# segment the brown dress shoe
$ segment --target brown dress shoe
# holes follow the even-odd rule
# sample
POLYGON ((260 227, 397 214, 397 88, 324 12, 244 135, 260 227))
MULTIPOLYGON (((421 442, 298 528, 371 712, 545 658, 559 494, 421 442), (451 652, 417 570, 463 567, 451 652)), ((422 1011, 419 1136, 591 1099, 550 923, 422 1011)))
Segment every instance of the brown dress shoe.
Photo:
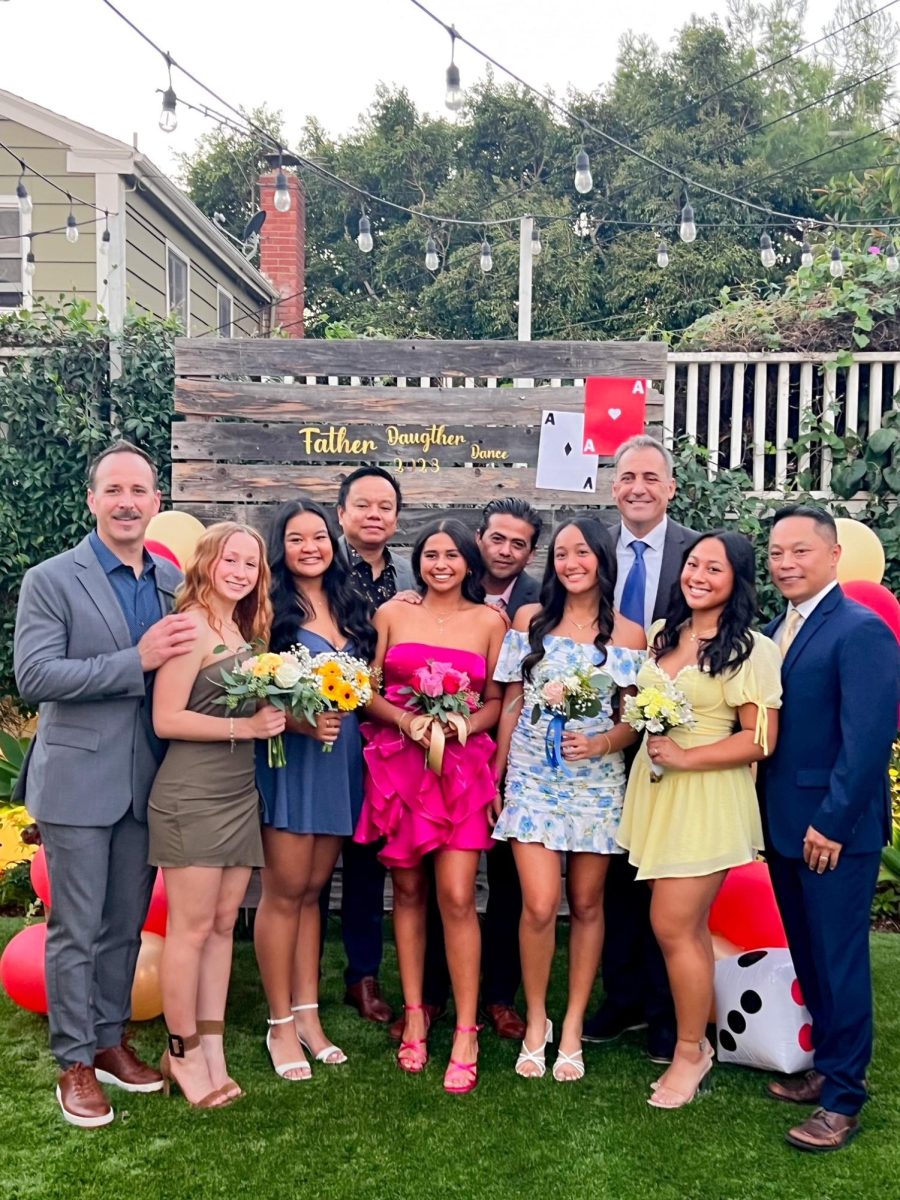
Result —
POLYGON ((526 1022, 512 1005, 498 1004, 485 1005, 485 1014, 499 1037, 507 1040, 520 1041, 524 1039, 527 1027, 526 1022))
POLYGON ((344 999, 346 1003, 356 1008, 363 1019, 386 1024, 391 1022, 393 1018, 392 1010, 386 1001, 382 998, 378 981, 375 977, 367 976, 356 983, 347 987, 344 999))
POLYGON ((130 1092, 147 1093, 163 1090, 163 1077, 158 1071, 139 1059, 126 1035, 120 1045, 100 1050, 95 1054, 94 1065, 97 1080, 101 1083, 116 1086, 130 1092))
POLYGON ((98 1082, 93 1067, 77 1063, 59 1073, 56 1097, 66 1121, 76 1126, 84 1128, 96 1128, 112 1122, 115 1115, 98 1082))
MULTIPOLYGON (((446 1013, 446 1007, 424 1003, 423 1007, 426 1023, 427 1030, 446 1013)), ((388 1031, 390 1039, 401 1042, 406 1020, 405 1012, 401 1014, 390 1026, 388 1031)))
POLYGON ((860 1131, 859 1117, 840 1114, 819 1107, 807 1120, 800 1125, 791 1129, 785 1136, 788 1143, 801 1150, 817 1153, 828 1152, 844 1148, 860 1131))
POLYGON ((801 1104, 818 1104, 826 1076, 814 1070, 809 1070, 801 1076, 772 1081, 768 1084, 767 1091, 770 1097, 780 1101, 801 1104))

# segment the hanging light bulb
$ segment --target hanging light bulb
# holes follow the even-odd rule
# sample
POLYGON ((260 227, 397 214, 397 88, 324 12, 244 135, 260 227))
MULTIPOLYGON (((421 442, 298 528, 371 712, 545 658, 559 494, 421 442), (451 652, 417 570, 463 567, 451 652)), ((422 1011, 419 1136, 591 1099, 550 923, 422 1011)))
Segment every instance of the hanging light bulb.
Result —
POLYGON ((460 109, 463 103, 463 96, 460 84, 460 73, 455 61, 455 46, 456 34, 451 29, 451 61, 446 71, 446 82, 445 105, 448 110, 455 113, 460 109))
POLYGON ((535 223, 532 227, 531 238, 531 252, 533 257, 540 255, 542 251, 542 244, 540 236, 540 231, 537 225, 535 223))
POLYGON ((590 159, 583 146, 576 156, 574 182, 575 190, 581 194, 585 194, 591 191, 593 187, 593 181, 590 169, 590 159))
POLYGON ((165 54, 168 72, 168 85, 162 95, 162 105, 159 120, 159 127, 162 132, 169 134, 173 133, 177 127, 178 121, 176 110, 177 99, 173 87, 171 70, 172 64, 170 56, 165 54))
POLYGON ((886 258, 885 262, 886 268, 890 273, 896 273, 900 268, 900 258, 898 258, 896 247, 891 239, 886 248, 886 258))
POLYGON ((25 216, 31 213, 33 209, 33 204, 30 196, 24 183, 24 163, 23 170, 16 187, 16 194, 21 215, 25 216))
POLYGON ((666 242, 662 240, 659 242, 656 259, 659 268, 664 269, 668 267, 669 263, 669 256, 666 242))
POLYGON ((760 239, 760 256, 763 267, 770 270, 776 263, 776 255, 769 235, 765 232, 760 239))
POLYGON ((79 232, 76 219, 72 210, 72 202, 70 196, 70 211, 66 223, 65 237, 68 242, 73 245, 77 243, 79 236, 79 232))
POLYGON ((493 264, 492 253, 490 244, 486 239, 481 244, 480 259, 480 267, 483 273, 487 274, 492 270, 493 264))
POLYGON ((801 247, 801 265, 805 267, 812 267, 814 260, 813 250, 807 236, 805 237, 801 247))
POLYGON ((109 215, 106 211, 105 216, 106 223, 99 245, 99 251, 101 255, 105 257, 109 254, 111 238, 109 227, 109 215))
POLYGON ((433 237, 429 237, 426 243, 425 265, 427 270, 434 272, 438 270, 439 266, 439 259, 436 242, 433 237))
POLYGON ((372 251, 374 243, 372 238, 370 221, 367 215, 363 214, 360 219, 359 224, 357 242, 358 247, 364 254, 372 251))
POLYGON ((830 273, 833 278, 841 278, 844 274, 844 266, 839 248, 836 245, 831 252, 831 262, 829 268, 830 273))
POLYGON ((681 240, 687 243, 693 242, 696 238, 697 232, 694 217, 694 211, 688 199, 682 209, 679 233, 681 240))
POLYGON ((291 198, 286 177, 283 171, 279 169, 276 174, 274 197, 274 205, 277 211, 284 213, 290 210, 291 206, 291 198))
POLYGON ((29 248, 26 255, 25 272, 27 276, 32 277, 34 276, 36 264, 33 248, 32 238, 29 235, 29 248))

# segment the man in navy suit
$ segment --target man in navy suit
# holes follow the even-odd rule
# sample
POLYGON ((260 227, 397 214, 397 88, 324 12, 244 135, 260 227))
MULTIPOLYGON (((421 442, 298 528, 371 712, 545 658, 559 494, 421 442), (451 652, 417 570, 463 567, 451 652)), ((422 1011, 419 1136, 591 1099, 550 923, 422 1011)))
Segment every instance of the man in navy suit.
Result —
POLYGON ((800 986, 813 1020, 814 1068, 801 1077, 769 1084, 769 1095, 782 1101, 818 1105, 812 1115, 787 1133, 787 1141, 799 1149, 820 1152, 843 1148, 859 1130, 858 1114, 867 1097, 865 1077, 872 1050, 873 1030, 869 938, 870 911, 883 847, 890 837, 891 818, 887 766, 896 732, 900 682, 900 654, 894 634, 880 618, 844 596, 836 580, 840 552, 834 518, 814 506, 781 508, 774 516, 769 545, 770 570, 774 582, 788 602, 786 612, 764 629, 782 648, 784 692, 777 749, 760 772, 760 792, 770 871, 800 986))

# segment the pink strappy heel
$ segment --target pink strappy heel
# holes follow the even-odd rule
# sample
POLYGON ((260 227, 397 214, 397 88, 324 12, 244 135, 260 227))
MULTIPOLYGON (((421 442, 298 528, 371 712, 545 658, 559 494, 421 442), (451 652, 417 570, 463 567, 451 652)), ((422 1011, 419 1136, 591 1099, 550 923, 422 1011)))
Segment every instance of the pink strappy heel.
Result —
MULTIPOLYGON (((443 1079, 443 1088, 448 1094, 461 1095, 469 1093, 478 1085, 478 1066, 477 1059, 471 1063, 462 1063, 451 1058, 443 1079)), ((478 1025, 469 1027, 455 1026, 455 1033, 480 1033, 482 1026, 478 1025)))
MULTIPOLYGON (((397 1062, 400 1069, 408 1073, 417 1074, 423 1071, 428 1061, 427 1036, 430 1023, 426 1012, 425 1019, 425 1037, 406 1041, 402 1039, 397 1054, 397 1062), (406 1053, 407 1057, 400 1057, 406 1053)), ((404 1005, 404 1011, 408 1012, 424 1010, 424 1004, 404 1005)))

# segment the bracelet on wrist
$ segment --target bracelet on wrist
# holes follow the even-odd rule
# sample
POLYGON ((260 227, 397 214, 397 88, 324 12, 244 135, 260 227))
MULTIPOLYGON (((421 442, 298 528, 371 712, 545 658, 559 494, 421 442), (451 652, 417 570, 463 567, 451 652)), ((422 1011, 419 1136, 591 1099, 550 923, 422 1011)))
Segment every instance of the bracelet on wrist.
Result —
POLYGON ((234 716, 229 716, 229 729, 230 751, 232 754, 235 749, 235 720, 234 716))

